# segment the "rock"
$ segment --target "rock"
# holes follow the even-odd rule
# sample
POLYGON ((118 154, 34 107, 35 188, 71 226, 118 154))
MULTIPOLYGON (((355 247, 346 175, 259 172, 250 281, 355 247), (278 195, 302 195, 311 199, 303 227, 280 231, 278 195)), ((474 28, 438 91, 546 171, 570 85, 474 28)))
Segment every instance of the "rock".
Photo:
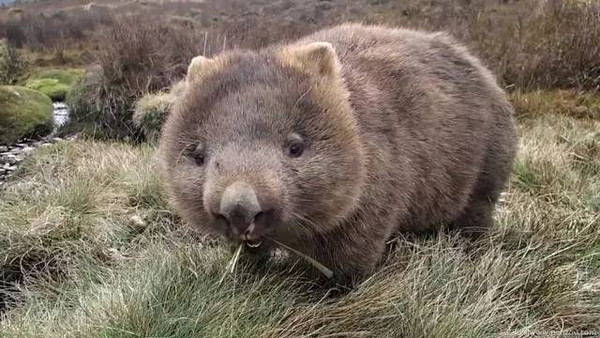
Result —
POLYGON ((65 141, 61 138, 59 137, 56 137, 52 138, 52 141, 55 142, 60 142, 65 141))
POLYGON ((24 155, 28 155, 32 154, 35 149, 32 147, 27 146, 22 149, 22 152, 24 155))
POLYGON ((23 143, 18 143, 14 145, 17 147, 22 148, 29 146, 27 144, 23 143))
POLYGON ((11 154, 7 155, 6 155, 1 158, 0 157, 0 161, 4 162, 5 164, 12 165, 16 164, 19 161, 15 155, 11 154))
POLYGON ((6 146, 0 146, 0 153, 3 153, 8 151, 8 147, 6 146))
POLYGON ((131 216, 129 220, 129 226, 134 229, 134 230, 139 231, 143 230, 147 225, 145 221, 138 215, 133 215, 135 216, 131 216))
POLYGON ((41 147, 47 147, 53 145, 50 143, 43 143, 42 142, 41 147))
POLYGON ((16 154, 21 153, 21 148, 15 147, 16 148, 11 148, 9 151, 10 154, 16 154))
POLYGON ((5 175, 6 174, 6 170, 4 168, 0 168, 0 175, 5 175))
POLYGON ((15 166, 11 166, 7 164, 9 163, 6 163, 4 167, 4 168, 7 172, 11 172, 16 170, 18 168, 15 166))

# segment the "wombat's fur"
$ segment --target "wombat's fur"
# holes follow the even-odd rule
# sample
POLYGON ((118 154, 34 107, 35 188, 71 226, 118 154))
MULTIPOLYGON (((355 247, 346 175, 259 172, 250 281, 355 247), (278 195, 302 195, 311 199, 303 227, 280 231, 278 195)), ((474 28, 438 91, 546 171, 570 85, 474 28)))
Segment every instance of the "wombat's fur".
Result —
POLYGON ((260 51, 231 51, 210 59, 196 58, 189 67, 187 88, 165 124, 161 143, 162 169, 175 208, 189 223, 234 238, 258 240, 273 238, 311 256, 343 277, 368 274, 382 256, 386 240, 395 232, 422 232, 446 225, 479 234, 491 225, 494 206, 509 176, 516 146, 512 107, 488 70, 462 46, 446 35, 352 24, 321 31, 286 46, 276 46, 260 51), (258 224, 243 237, 223 216, 223 203, 237 208, 242 234, 250 222, 258 224), (224 191, 236 182, 235 186, 225 196, 224 191), (235 197, 244 201, 235 204, 235 197), (259 208, 248 213, 247 208, 259 208))

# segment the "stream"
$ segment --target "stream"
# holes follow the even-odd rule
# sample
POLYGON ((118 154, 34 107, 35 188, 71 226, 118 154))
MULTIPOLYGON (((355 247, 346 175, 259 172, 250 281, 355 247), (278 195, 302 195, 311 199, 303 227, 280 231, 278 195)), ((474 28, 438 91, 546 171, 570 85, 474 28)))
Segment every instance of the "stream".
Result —
POLYGON ((15 144, 9 145, 0 145, 0 189, 7 178, 15 172, 24 159, 35 151, 35 148, 43 146, 48 146, 54 143, 64 141, 60 138, 54 136, 57 129, 68 121, 68 106, 62 102, 54 102, 53 107, 54 131, 49 135, 40 139, 24 139, 15 144))

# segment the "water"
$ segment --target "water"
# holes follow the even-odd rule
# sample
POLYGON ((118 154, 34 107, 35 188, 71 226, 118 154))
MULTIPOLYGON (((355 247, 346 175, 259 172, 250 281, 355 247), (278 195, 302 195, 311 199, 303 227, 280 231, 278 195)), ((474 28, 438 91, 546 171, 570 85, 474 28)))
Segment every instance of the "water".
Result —
POLYGON ((59 127, 65 124, 68 120, 68 107, 65 103, 61 102, 55 102, 53 103, 54 109, 54 117, 55 127, 59 127))

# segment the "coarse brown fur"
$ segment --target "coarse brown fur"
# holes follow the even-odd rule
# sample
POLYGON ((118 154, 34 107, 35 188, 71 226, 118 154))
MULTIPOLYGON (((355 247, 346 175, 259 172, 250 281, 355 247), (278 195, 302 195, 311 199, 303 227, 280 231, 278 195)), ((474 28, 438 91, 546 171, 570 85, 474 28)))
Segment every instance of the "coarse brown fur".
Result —
POLYGON ((446 34, 348 24, 321 31, 288 45, 275 46, 261 51, 230 51, 211 59, 198 58, 189 68, 187 89, 165 124, 162 140, 162 169, 175 209, 189 222, 204 229, 232 237, 230 229, 215 220, 214 210, 227 186, 236 181, 244 181, 255 189, 261 204, 273 211, 268 223, 258 230, 258 236, 276 239, 314 258, 344 277, 370 274, 383 253, 386 240, 395 232, 422 232, 449 225, 478 235, 491 225, 494 206, 509 176, 516 147, 516 137, 512 108, 491 74, 463 47, 446 34), (298 159, 285 156, 286 143, 291 134, 302 136, 306 149, 298 159), (195 163, 192 154, 200 143, 205 161, 201 166, 195 163))

